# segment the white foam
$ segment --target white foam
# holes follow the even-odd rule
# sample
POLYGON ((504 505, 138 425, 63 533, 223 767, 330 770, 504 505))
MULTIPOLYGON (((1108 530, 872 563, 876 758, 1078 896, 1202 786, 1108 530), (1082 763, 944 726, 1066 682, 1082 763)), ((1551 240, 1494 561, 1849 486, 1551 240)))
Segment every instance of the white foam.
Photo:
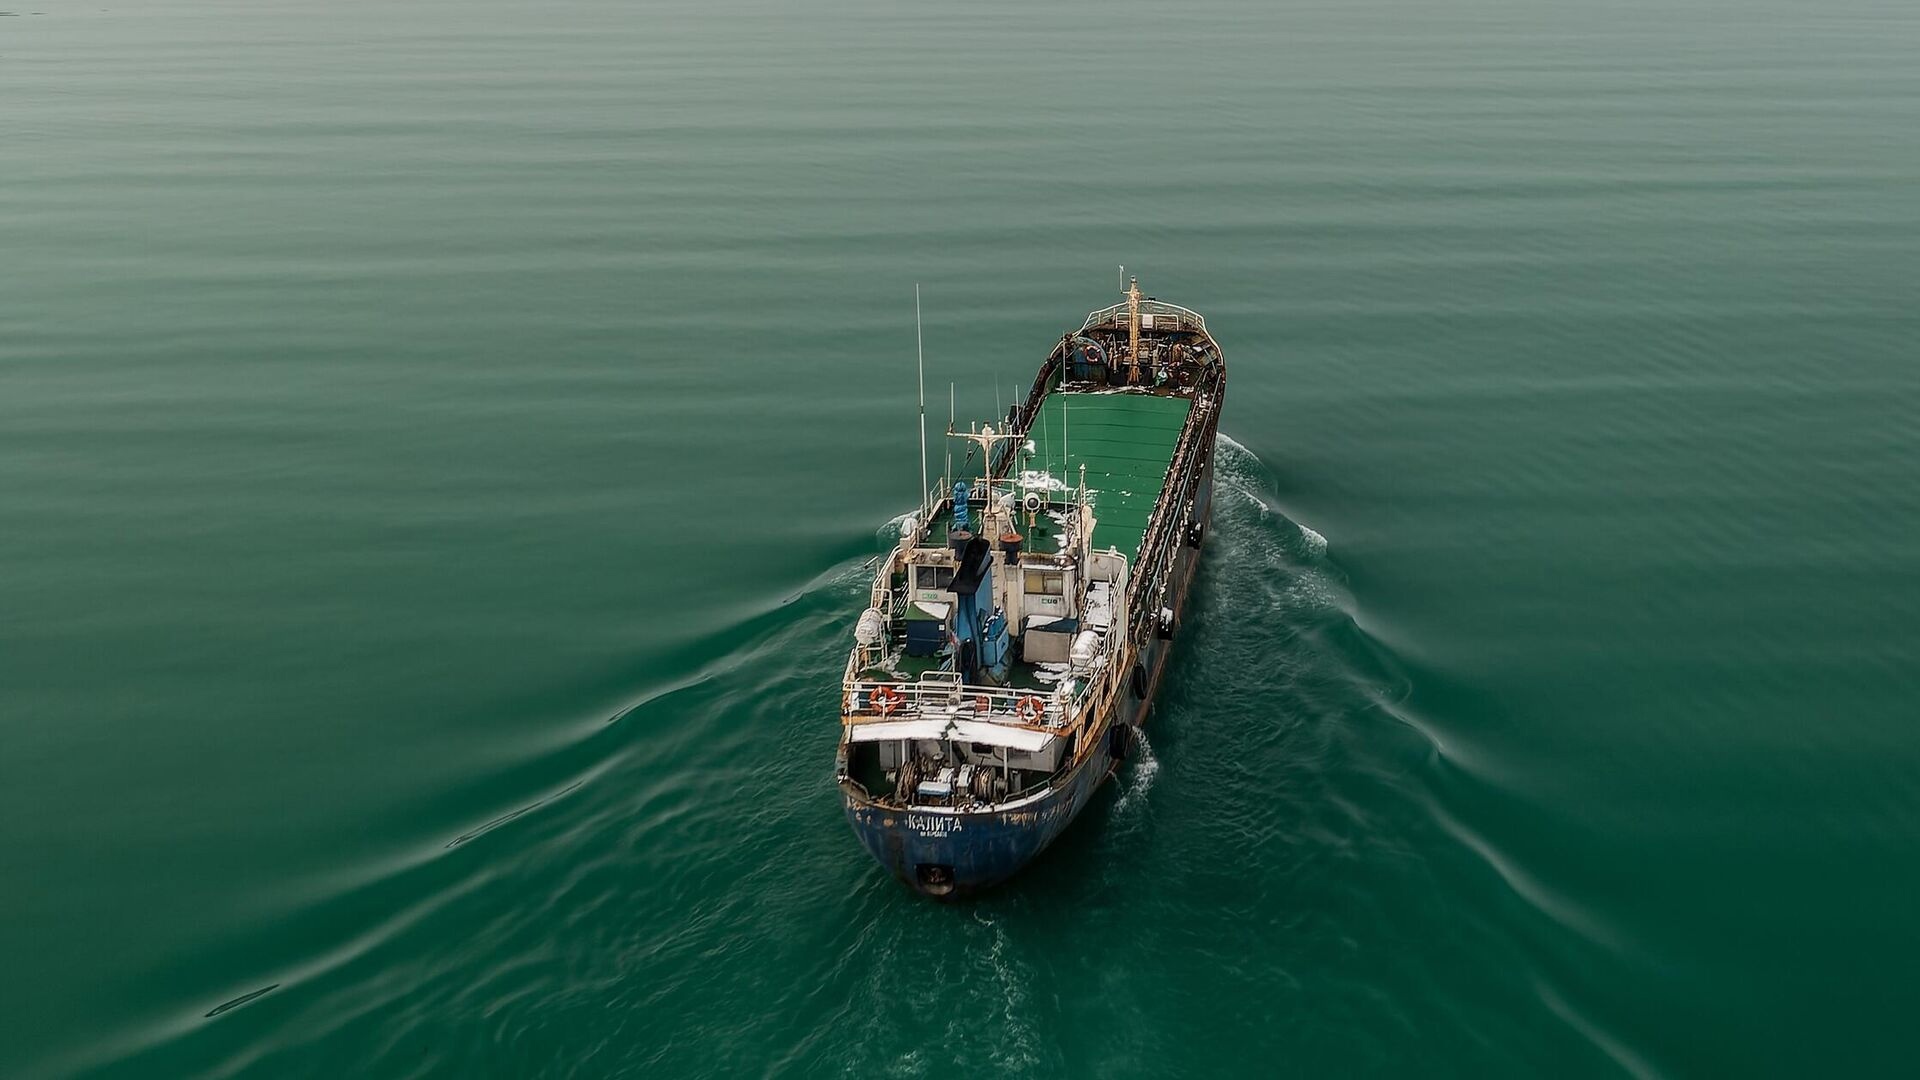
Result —
POLYGON ((1131 768, 1125 773, 1126 781, 1115 803, 1115 813, 1128 811, 1130 807, 1143 800, 1151 788, 1160 769, 1160 761, 1154 754, 1144 729, 1135 728, 1134 733, 1134 757, 1131 768))
POLYGON ((1046 516, 1057 525, 1056 541, 1059 550, 1063 552, 1069 550, 1069 539, 1072 528, 1072 520, 1066 511, 1048 511, 1046 516))
POLYGON ((1040 1033, 1028 1015, 1028 999, 1033 975, 1020 960, 1003 928, 995 921, 985 917, 976 910, 973 919, 986 928, 991 938, 985 957, 998 991, 1002 1023, 992 1039, 985 1040, 982 1046, 996 1071, 1027 1071, 1039 1063, 1037 1048, 1040 1033))
POLYGON ((1247 458, 1258 460, 1258 456, 1242 443, 1225 432, 1217 431, 1216 436, 1217 443, 1225 446, 1231 450, 1247 458))
POLYGON ((1023 470, 1019 476, 1019 486, 1025 490, 1056 491, 1064 492, 1068 490, 1068 486, 1064 481, 1048 472, 1040 470, 1023 470))

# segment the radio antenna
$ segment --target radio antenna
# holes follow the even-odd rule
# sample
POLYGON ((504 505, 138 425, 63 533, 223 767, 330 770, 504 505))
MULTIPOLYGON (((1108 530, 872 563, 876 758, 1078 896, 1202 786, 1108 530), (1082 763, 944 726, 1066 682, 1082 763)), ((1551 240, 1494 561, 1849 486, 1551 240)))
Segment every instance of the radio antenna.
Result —
POLYGON ((916 326, 916 348, 918 363, 919 411, 919 430, 921 478, 918 504, 924 509, 929 490, 927 443, 925 420, 924 359, 919 282, 915 286, 916 326))

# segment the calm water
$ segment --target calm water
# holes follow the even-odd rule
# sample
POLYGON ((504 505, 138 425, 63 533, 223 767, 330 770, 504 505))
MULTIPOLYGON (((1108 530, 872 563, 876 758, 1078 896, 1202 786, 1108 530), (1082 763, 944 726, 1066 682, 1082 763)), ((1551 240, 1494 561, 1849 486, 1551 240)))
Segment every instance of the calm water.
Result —
POLYGON ((1910 1068, 1920 952, 1920 307, 1920 11, 1910 3, 880 3, 33 3, 0 23, 0 1076, 1702 1075, 1890 1072, 1910 1068), (846 831, 830 781, 837 679, 869 556, 914 492, 912 283, 923 283, 930 380, 985 418, 1085 310, 1114 301, 1122 262, 1156 294, 1203 310, 1232 364, 1215 543, 1149 749, 1040 865, 977 905, 931 906, 885 880, 846 831))

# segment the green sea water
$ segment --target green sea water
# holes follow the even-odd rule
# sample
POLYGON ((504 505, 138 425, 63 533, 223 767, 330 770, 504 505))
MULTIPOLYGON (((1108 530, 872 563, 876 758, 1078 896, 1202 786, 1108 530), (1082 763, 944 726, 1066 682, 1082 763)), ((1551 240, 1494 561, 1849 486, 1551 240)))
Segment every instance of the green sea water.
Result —
POLYGON ((1909 2, 1394 0, 1073 4, 987 1, 15 2, 0 22, 0 1074, 9 1077, 1911 1075, 1920 943, 1920 9, 1909 2), (831 780, 839 677, 869 558, 916 492, 913 284, 922 285, 929 384, 986 420, 1087 310, 1117 301, 1121 263, 1153 294, 1203 311, 1230 364, 1213 536, 1145 752, 1029 872, 975 904, 929 904, 884 877, 847 830, 831 780))

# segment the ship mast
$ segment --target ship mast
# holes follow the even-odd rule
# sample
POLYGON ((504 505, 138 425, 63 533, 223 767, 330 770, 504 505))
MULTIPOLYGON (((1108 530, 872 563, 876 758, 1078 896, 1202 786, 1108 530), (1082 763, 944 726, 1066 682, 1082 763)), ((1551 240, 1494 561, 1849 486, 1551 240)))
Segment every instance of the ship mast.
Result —
MULTIPOLYGON (((920 288, 916 281, 915 288, 916 320, 916 347, 918 362, 920 460, 921 476, 918 506, 923 512, 926 508, 929 494, 924 378, 924 354, 921 319, 920 288)), ((923 518, 931 516, 923 514, 923 518)))
POLYGON ((1131 279, 1127 293, 1129 318, 1129 347, 1130 383, 1137 385, 1139 381, 1139 348, 1140 320, 1139 303, 1141 295, 1137 285, 1137 276, 1131 279))
POLYGON ((991 501, 993 490, 993 453, 1002 442, 1016 439, 1024 441, 1025 435, 1014 432, 1011 428, 996 432, 990 423, 980 428, 961 431, 950 424, 947 433, 947 437, 966 439, 978 445, 983 460, 983 474, 979 489, 984 500, 991 501))

